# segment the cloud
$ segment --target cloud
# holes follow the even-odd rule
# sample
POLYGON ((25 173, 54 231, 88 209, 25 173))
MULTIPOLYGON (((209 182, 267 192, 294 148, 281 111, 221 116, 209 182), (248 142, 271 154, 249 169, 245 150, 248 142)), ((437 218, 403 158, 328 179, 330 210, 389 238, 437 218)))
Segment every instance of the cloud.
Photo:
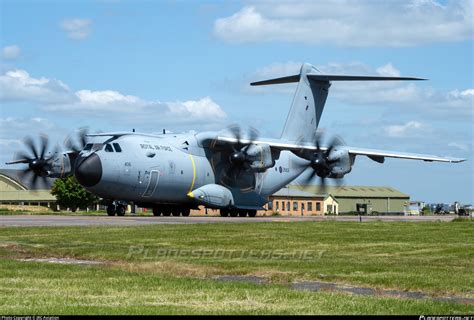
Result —
POLYGON ((230 16, 217 19, 214 24, 214 35, 225 42, 237 43, 260 42, 294 42, 312 44, 331 44, 344 47, 357 47, 380 46, 398 47, 419 45, 429 43, 462 41, 473 37, 473 6, 471 0, 451 1, 444 5, 432 0, 377 2, 369 0, 349 0, 343 1, 328 0, 324 1, 309 1, 295 2, 291 1, 271 2, 257 2, 252 5, 247 5, 237 12, 230 16))
POLYGON ((0 140, 2 140, 1 144, 5 147, 18 147, 18 145, 23 145, 22 140, 24 136, 28 134, 32 134, 36 135, 42 132, 48 132, 54 129, 55 125, 51 121, 41 117, 23 117, 19 118, 15 117, 6 117, 4 118, 0 118, 0 140))
POLYGON ((39 78, 32 78, 26 70, 16 69, 5 72, 1 77, 0 75, 0 101, 27 101, 45 104, 53 104, 71 102, 74 98, 69 89, 63 82, 55 79, 48 79, 43 77, 39 78))
POLYGON ((21 50, 19 46, 15 45, 11 45, 9 46, 5 46, 2 51, 2 55, 3 59, 9 60, 13 60, 18 58, 20 56, 21 52, 21 50))
MULTIPOLYGON (((75 103, 60 105, 49 105, 45 107, 45 110, 57 112, 63 112, 81 114, 108 115, 116 113, 123 114, 135 114, 139 119, 143 119, 144 116, 148 117, 153 116, 157 118, 167 117, 171 119, 179 119, 180 116, 184 122, 188 117, 194 120, 205 120, 209 122, 215 122, 226 118, 227 116, 220 106, 213 101, 210 97, 205 97, 198 100, 178 101, 170 102, 148 101, 132 95, 125 95, 113 90, 98 91, 84 90, 80 90, 75 93, 78 99, 75 103)), ((147 121, 154 121, 152 117, 147 121)))
POLYGON ((113 90, 96 91, 86 90, 80 90, 75 93, 77 97, 77 103, 66 105, 48 107, 49 110, 70 111, 93 112, 98 111, 127 112, 135 112, 137 108, 144 108, 148 103, 137 97, 129 95, 125 95, 113 90))
MULTIPOLYGON (((438 90, 428 87, 420 87, 416 82, 410 81, 358 81, 342 82, 334 81, 331 86, 329 97, 343 103, 350 105, 378 105, 399 107, 409 107, 416 111, 429 110, 429 116, 441 117, 445 116, 468 119, 472 119, 474 99, 474 89, 470 88, 447 91, 438 90)), ((290 84, 252 87, 248 86, 248 82, 291 75, 298 73, 302 63, 291 61, 282 63, 276 63, 260 68, 242 80, 244 91, 254 93, 293 93, 296 85, 290 84)), ((370 75, 393 76, 399 76, 403 74, 393 64, 389 63, 375 68, 359 62, 346 63, 348 64, 332 63, 315 66, 324 74, 370 75)))
MULTIPOLYGON (((39 135, 47 133, 50 138, 49 146, 47 151, 50 152, 57 146, 61 145, 66 135, 66 130, 61 129, 57 124, 43 117, 5 117, 0 119, 0 148, 2 151, 0 154, 0 165, 1 165, 8 161, 15 159, 15 154, 20 151, 31 155, 31 152, 24 142, 24 138, 28 136, 32 137, 36 148, 40 147, 39 135)), ((24 167, 23 165, 19 165, 19 167, 24 167)))
POLYGON ((190 124, 201 123, 207 124, 216 123, 226 119, 227 115, 221 107, 209 97, 194 100, 163 102, 146 100, 136 96, 124 94, 113 90, 107 90, 97 91, 86 89, 79 90, 74 92, 70 90, 68 86, 61 81, 54 79, 32 77, 24 70, 16 69, 8 72, 0 76, 0 101, 9 102, 31 102, 40 104, 43 110, 49 112, 101 117, 113 120, 122 121, 126 118, 129 122, 153 124, 157 122, 178 124, 186 123, 190 124))
POLYGON ((190 100, 182 102, 174 102, 168 104, 168 109, 170 113, 179 116, 186 116, 190 115, 195 118, 201 119, 205 119, 209 117, 214 117, 217 119, 224 119, 227 117, 225 112, 221 108, 218 104, 217 104, 209 97, 205 97, 199 100, 190 100))
POLYGON ((401 125, 391 125, 384 128, 385 133, 390 137, 396 138, 400 138, 413 137, 424 133, 428 130, 427 126, 417 121, 410 121, 406 123, 401 125))
POLYGON ((15 139, 6 139, 0 138, 0 146, 1 146, 3 150, 3 148, 17 148, 21 146, 21 140, 15 139))
POLYGON ((376 69, 376 71, 379 75, 384 76, 400 77, 400 71, 395 68, 391 63, 389 63, 376 69))
POLYGON ((469 151, 470 149, 470 148, 467 144, 463 143, 453 142, 448 143, 448 146, 464 151, 469 151))
POLYGON ((72 18, 74 19, 65 19, 60 23, 60 27, 65 31, 66 31, 69 38, 75 40, 82 40, 87 38, 91 32, 91 27, 92 21, 89 19, 72 18))

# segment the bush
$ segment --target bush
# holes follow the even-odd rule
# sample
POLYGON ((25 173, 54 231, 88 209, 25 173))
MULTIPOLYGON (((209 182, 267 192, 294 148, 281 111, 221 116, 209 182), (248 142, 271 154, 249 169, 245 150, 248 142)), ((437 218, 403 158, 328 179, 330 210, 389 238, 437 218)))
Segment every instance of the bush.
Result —
POLYGON ((98 202, 98 198, 83 188, 77 181, 74 176, 70 176, 62 178, 56 179, 51 190, 51 194, 55 196, 57 200, 57 202, 61 207, 65 207, 69 208, 74 212, 79 208, 84 208, 98 202))

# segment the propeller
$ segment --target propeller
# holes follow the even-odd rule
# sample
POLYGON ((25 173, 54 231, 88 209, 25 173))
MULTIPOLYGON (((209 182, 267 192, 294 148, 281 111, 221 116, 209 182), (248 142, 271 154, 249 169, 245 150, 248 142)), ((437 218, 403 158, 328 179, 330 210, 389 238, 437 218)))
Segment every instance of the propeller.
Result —
POLYGON ((76 153, 79 153, 84 147, 87 143, 87 137, 88 131, 89 131, 87 127, 83 127, 78 130, 76 141, 75 142, 71 135, 68 136, 65 141, 65 145, 67 149, 72 151, 76 153))
POLYGON ((245 144, 242 143, 241 134, 241 130, 239 126, 233 126, 228 129, 234 136, 238 143, 231 145, 233 152, 229 157, 229 161, 233 166, 235 168, 243 169, 247 169, 250 167, 249 162, 250 160, 247 152, 249 147, 258 137, 258 133, 256 129, 252 128, 249 129, 248 138, 248 142, 245 144))
POLYGON ((28 167, 22 170, 20 174, 22 178, 26 178, 31 181, 33 186, 37 186, 38 178, 42 180, 45 185, 46 179, 49 175, 49 170, 52 166, 50 161, 58 151, 58 146, 54 149, 50 156, 47 157, 49 145, 49 139, 46 135, 42 134, 39 139, 39 143, 36 143, 29 135, 23 141, 26 147, 26 151, 22 151, 16 154, 15 160, 6 163, 7 165, 23 163, 28 165, 28 167))
POLYGON ((239 187, 242 191, 251 190, 255 187, 255 179, 254 174, 248 174, 251 162, 253 161, 248 154, 248 149, 258 137, 258 131, 251 127, 243 140, 241 128, 237 125, 233 125, 228 128, 228 131, 236 141, 235 143, 227 144, 227 148, 223 149, 215 153, 211 161, 212 165, 216 172, 220 173, 220 182, 224 185, 234 187, 239 187))
MULTIPOLYGON (((323 148, 321 146, 323 139, 323 133, 319 133, 315 135, 314 145, 316 149, 308 154, 308 150, 301 150, 299 153, 300 156, 304 154, 307 156, 303 158, 309 159, 309 162, 303 166, 310 167, 313 169, 311 173, 302 180, 302 183, 306 185, 310 184, 316 176, 320 177, 319 192, 323 193, 326 191, 327 183, 327 178, 331 175, 333 167, 337 165, 340 160, 339 158, 331 157, 331 153, 338 147, 343 145, 343 141, 339 137, 335 136, 327 146, 323 148)), ((335 179, 338 186, 342 186, 343 178, 335 179)))

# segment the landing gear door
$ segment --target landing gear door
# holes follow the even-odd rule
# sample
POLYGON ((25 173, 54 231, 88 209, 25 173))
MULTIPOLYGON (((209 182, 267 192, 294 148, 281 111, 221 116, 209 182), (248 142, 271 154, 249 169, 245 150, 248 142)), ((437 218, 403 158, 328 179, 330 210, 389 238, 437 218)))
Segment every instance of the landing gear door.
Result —
POLYGON ((145 175, 145 180, 149 180, 147 187, 145 191, 142 196, 143 197, 151 197, 153 194, 155 190, 158 183, 159 177, 159 171, 157 170, 153 170, 149 173, 146 172, 145 175), (146 176, 147 174, 149 175, 149 179, 146 179, 147 178, 146 176))

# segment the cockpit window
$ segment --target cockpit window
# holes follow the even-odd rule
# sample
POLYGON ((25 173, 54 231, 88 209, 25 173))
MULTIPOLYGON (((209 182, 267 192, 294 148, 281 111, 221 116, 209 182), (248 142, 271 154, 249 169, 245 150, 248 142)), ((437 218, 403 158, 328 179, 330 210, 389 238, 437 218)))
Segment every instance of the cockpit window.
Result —
POLYGON ((88 145, 87 143, 83 149, 85 151, 89 151, 91 150, 93 145, 92 143, 88 143, 88 145))
POLYGON ((110 144, 106 144, 105 149, 106 152, 114 152, 112 146, 110 144))
POLYGON ((113 143, 113 147, 114 146, 116 152, 122 152, 121 146, 117 143, 113 143))

